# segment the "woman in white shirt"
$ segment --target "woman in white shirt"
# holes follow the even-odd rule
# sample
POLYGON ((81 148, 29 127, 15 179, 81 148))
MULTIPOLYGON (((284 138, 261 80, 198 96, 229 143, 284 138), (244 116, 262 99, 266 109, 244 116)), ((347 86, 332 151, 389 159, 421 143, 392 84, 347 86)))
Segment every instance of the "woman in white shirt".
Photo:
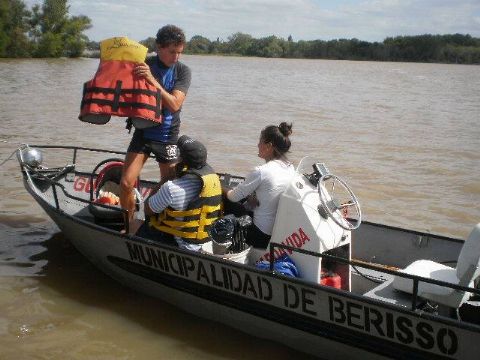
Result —
POLYGON ((233 189, 224 190, 228 200, 235 202, 247 198, 248 205, 253 211, 253 224, 248 231, 246 242, 255 248, 259 248, 263 249, 267 248, 272 232, 280 196, 289 184, 295 172, 293 165, 287 160, 286 155, 290 148, 291 144, 289 136, 292 132, 292 124, 282 123, 278 126, 272 125, 268 126, 261 131, 258 147, 258 156, 265 160, 265 164, 256 167, 251 173, 246 176, 245 180, 233 189))

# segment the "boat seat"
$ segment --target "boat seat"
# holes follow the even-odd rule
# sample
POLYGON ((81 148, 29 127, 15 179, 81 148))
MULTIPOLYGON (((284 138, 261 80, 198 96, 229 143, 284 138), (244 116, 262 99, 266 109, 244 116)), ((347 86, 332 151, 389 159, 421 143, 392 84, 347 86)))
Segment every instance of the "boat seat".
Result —
MULTIPOLYGON (((98 174, 93 185, 92 195, 93 195, 92 201, 89 205, 89 210, 95 219, 95 223, 111 227, 124 227, 124 216, 119 204, 102 206, 97 203, 101 191, 113 193, 115 195, 120 196, 120 183, 124 162, 120 159, 108 159, 99 163, 94 170, 92 174, 93 176, 97 170, 101 169, 98 174)), ((138 210, 139 204, 139 199, 136 194, 136 210, 138 210)), ((134 187, 138 187, 140 179, 138 178, 134 187)))
MULTIPOLYGON (((474 281, 480 274, 480 222, 474 228, 464 243, 459 255, 456 268, 452 268, 448 266, 429 260, 417 260, 399 272, 408 274, 446 282, 467 287, 474 287, 474 281)), ((418 286, 418 296, 452 308, 459 308, 469 298, 470 293, 425 282, 419 281, 418 286)), ((411 294, 413 293, 413 281, 414 280, 396 275, 393 280, 392 285, 394 289, 411 294)))
POLYGON ((386 280, 379 285, 371 289, 367 292, 363 294, 366 297, 378 300, 406 308, 407 309, 411 307, 411 295, 404 292, 398 291, 393 288, 392 284, 393 280, 393 276, 388 275, 386 280))

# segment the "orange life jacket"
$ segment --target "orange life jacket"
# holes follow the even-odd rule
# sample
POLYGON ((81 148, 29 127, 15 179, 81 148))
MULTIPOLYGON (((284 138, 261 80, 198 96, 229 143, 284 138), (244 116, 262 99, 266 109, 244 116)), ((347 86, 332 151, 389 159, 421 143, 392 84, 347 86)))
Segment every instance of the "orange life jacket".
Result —
POLYGON ((136 64, 144 61, 147 49, 142 45, 124 37, 122 38, 113 38, 102 41, 100 45, 101 51, 101 58, 99 67, 93 79, 84 84, 79 120, 96 124, 106 124, 112 115, 132 118, 134 126, 145 127, 159 125, 162 121, 161 93, 159 89, 149 83, 142 77, 134 76, 133 71, 136 64))
POLYGON ((101 62, 98 70, 94 78, 84 84, 83 95, 81 105, 80 120, 96 124, 106 124, 110 119, 111 115, 148 120, 154 123, 150 125, 160 124, 162 120, 161 94, 159 89, 150 84, 143 78, 134 76, 132 71, 136 63, 127 61, 112 60, 101 62))

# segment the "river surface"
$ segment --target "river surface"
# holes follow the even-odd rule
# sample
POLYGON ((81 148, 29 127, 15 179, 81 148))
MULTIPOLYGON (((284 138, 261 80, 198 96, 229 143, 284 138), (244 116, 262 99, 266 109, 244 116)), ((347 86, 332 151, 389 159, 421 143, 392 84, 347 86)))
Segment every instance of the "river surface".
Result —
MULTIPOLYGON (((259 131, 265 126, 285 121, 293 123, 291 160, 296 163, 305 155, 313 155, 349 184, 358 197, 366 220, 423 231, 465 238, 480 218, 480 66, 428 64, 185 56, 183 60, 193 71, 192 85, 184 105, 181 132, 205 142, 209 152, 209 162, 217 171, 244 175, 261 160, 256 157, 259 131)), ((83 82, 91 78, 98 64, 96 59, 57 59, 53 60, 0 60, 0 164, 0 211, 0 359, 251 359, 308 357, 280 345, 263 341, 221 325, 194 317, 160 301, 133 292, 115 283, 94 268, 75 250, 23 188, 15 157, 4 162, 21 143, 73 145, 125 151, 130 139, 122 119, 113 119, 104 126, 85 124, 77 119, 83 82)), ((142 177, 156 179, 159 172, 152 161, 144 170, 142 177)))

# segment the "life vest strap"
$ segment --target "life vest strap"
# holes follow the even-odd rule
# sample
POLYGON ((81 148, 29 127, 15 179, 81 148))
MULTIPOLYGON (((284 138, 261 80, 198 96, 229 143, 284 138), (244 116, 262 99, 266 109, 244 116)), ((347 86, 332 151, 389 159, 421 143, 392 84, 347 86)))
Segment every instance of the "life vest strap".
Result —
POLYGON ((179 237, 188 239, 195 240, 199 234, 198 232, 186 232, 182 231, 166 226, 161 226, 157 227, 157 229, 163 232, 179 237))
MULTIPOLYGON (((160 91, 160 88, 156 91, 154 91, 146 89, 121 89, 120 94, 124 95, 125 94, 143 94, 151 96, 155 96, 159 95, 160 91)), ((116 89, 101 87, 93 86, 95 87, 87 87, 86 83, 85 82, 84 89, 84 94, 89 93, 99 93, 114 94, 116 93, 116 89)))
POLYGON ((117 79, 115 89, 102 87, 87 87, 88 81, 84 85, 81 107, 82 109, 84 105, 92 104, 105 105, 110 106, 113 112, 118 111, 119 107, 128 107, 140 109, 146 109, 155 112, 155 118, 159 119, 162 114, 161 103, 161 92, 159 88, 155 91, 144 89, 122 89, 122 81, 117 79), (155 105, 153 105, 135 102, 120 102, 120 95, 131 94, 135 95, 142 94, 150 96, 155 96, 155 105), (113 100, 101 99, 86 99, 86 93, 99 93, 114 94, 113 100))
POLYGON ((122 85, 122 81, 121 80, 117 80, 115 89, 114 94, 113 104, 112 107, 112 111, 118 111, 120 98, 122 85))
POLYGON ((199 220, 194 220, 186 222, 182 221, 174 220, 163 220, 162 223, 168 226, 178 228, 195 228, 201 225, 203 226, 212 224, 215 219, 216 221, 216 218, 203 218, 199 220))
POLYGON ((192 240, 196 240, 201 241, 208 237, 209 236, 207 232, 203 231, 203 228, 198 230, 199 231, 193 232, 181 231, 181 230, 162 225, 159 226, 155 228, 161 231, 181 238, 192 240))
POLYGON ((157 118, 161 117, 161 110, 159 115, 156 114, 158 114, 157 110, 157 106, 154 106, 149 104, 141 103, 123 102, 119 102, 116 104, 114 100, 98 99, 86 99, 88 100, 84 100, 84 105, 90 104, 93 103, 101 105, 106 105, 111 106, 113 111, 116 111, 121 107, 125 107, 146 109, 155 112, 157 118), (115 104, 117 106, 116 110, 114 110, 114 109, 115 104))
POLYGON ((155 114, 156 118, 160 117, 162 113, 161 102, 161 93, 160 89, 157 89, 156 96, 156 107, 155 114))
MULTIPOLYGON (((200 214, 201 209, 185 210, 175 210, 168 208, 166 210, 165 208, 165 213, 170 217, 181 217, 192 216, 200 214)), ((164 218, 166 219, 166 215, 164 218)))
POLYGON ((220 205, 205 205, 201 208, 200 208, 189 210, 174 210, 167 208, 165 211, 168 216, 173 217, 184 217, 188 216, 197 215, 201 213, 202 212, 207 213, 211 213, 217 211, 221 209, 220 205))

